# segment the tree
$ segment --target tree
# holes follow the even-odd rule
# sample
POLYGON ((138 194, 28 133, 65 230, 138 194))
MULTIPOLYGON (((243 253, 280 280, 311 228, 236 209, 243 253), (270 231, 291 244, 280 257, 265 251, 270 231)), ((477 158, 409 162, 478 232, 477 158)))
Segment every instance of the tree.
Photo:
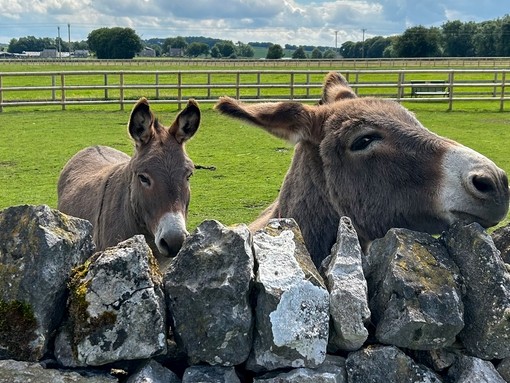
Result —
POLYGON ((479 24, 476 32, 473 38, 473 43, 476 56, 481 57, 493 57, 497 55, 498 26, 495 21, 487 21, 479 24))
POLYGON ((136 54, 142 50, 143 46, 140 38, 133 29, 129 28, 113 27, 115 28, 102 28, 92 31, 88 36, 87 40, 90 50, 96 53, 96 57, 99 59, 132 59, 136 54))
POLYGON ((294 51, 292 55, 292 59, 306 59, 307 57, 306 53, 305 52, 303 47, 301 46, 294 51))
POLYGON ((331 49, 328 49, 324 52, 323 57, 325 59, 333 59, 337 57, 337 52, 335 50, 331 49))
POLYGON ((266 59, 281 59, 284 55, 282 47, 278 44, 273 44, 269 46, 268 51, 266 57, 266 59))
POLYGON ((238 42, 237 52, 238 56, 242 57, 246 57, 249 58, 254 57, 254 49, 248 44, 244 44, 240 42, 238 42))
POLYGON ((440 33, 438 28, 431 28, 429 29, 422 26, 408 28, 397 40, 394 47, 398 57, 436 57, 441 55, 440 42, 440 33))
POLYGON ((207 55, 209 52, 209 47, 206 43, 192 42, 186 49, 186 54, 190 57, 197 57, 201 55, 207 55))
MULTIPOLYGON (((219 54, 219 55, 220 56, 215 58, 219 58, 221 57, 225 58, 233 56, 236 52, 236 48, 233 42, 231 41, 220 41, 215 44, 213 48, 216 47, 219 54)), ((215 49, 215 53, 216 55, 216 51, 215 49)))
POLYGON ((323 58, 323 55, 320 49, 318 48, 314 48, 311 54, 311 58, 314 59, 319 59, 323 58))

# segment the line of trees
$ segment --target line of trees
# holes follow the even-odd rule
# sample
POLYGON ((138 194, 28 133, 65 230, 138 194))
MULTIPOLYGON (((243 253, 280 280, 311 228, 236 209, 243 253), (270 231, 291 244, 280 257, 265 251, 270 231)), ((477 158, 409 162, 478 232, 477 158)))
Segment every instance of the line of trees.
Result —
POLYGON ((474 22, 448 21, 441 26, 428 28, 421 26, 417 26, 406 29, 402 35, 388 37, 378 36, 359 42, 348 41, 342 44, 339 50, 340 55, 346 58, 356 58, 429 57, 487 57, 510 56, 510 16, 506 14, 503 18, 478 23, 474 22))
MULTIPOLYGON (((345 58, 440 57, 481 57, 510 56, 510 14, 498 19, 477 23, 473 22, 449 21, 438 27, 427 28, 423 26, 412 27, 405 30, 403 34, 389 37, 378 36, 355 42, 351 41, 343 42, 337 53, 333 48, 305 46, 285 45, 286 50, 294 49, 292 58, 297 59, 314 58, 312 59, 333 58, 338 55, 345 58)), ((284 57, 284 50, 280 45, 267 42, 234 43, 230 41, 203 37, 175 37, 142 41, 132 28, 99 28, 90 32, 86 41, 72 43, 72 49, 87 49, 95 53, 97 58, 114 59, 131 59, 142 50, 144 46, 148 46, 156 51, 156 55, 172 55, 175 50, 188 57, 236 58, 240 57, 249 58, 254 57, 254 47, 267 48, 267 59, 278 59, 284 57)), ((71 51, 70 44, 59 38, 37 38, 33 36, 10 40, 7 51, 11 53, 19 53, 60 47, 61 52, 71 51)))

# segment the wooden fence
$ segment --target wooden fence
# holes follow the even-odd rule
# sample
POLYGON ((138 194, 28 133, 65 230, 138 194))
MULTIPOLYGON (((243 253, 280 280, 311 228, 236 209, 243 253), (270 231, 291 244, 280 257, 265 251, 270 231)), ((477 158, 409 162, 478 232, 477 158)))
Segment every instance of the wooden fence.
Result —
MULTIPOLYGON (((122 109, 144 95, 153 103, 176 103, 179 108, 192 96, 202 103, 215 103, 219 96, 228 95, 247 102, 289 100, 304 102, 317 102, 320 98, 322 82, 327 70, 193 70, 177 71, 96 70, 84 71, 0 72, 0 112, 9 107, 45 106, 56 105, 65 110, 67 106, 93 104, 117 104, 122 109)), ((342 70, 343 74, 358 95, 382 97, 402 102, 444 102, 451 111, 456 101, 495 102, 500 111, 504 111, 505 103, 510 99, 508 77, 509 69, 432 69, 371 70, 342 70), (420 93, 412 87, 420 86, 420 93)))

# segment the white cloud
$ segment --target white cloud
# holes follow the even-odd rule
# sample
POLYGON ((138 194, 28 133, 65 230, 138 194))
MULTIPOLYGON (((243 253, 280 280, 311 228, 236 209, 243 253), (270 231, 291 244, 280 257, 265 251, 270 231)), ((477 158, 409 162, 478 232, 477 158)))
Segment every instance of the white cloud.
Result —
POLYGON ((218 1, 204 0, 183 1, 147 0, 0 0, 0 42, 7 42, 11 39, 31 35, 42 37, 55 37, 57 26, 64 27, 70 22, 73 41, 85 39, 92 30, 102 27, 132 27, 142 38, 199 35, 245 42, 254 41, 269 41, 282 44, 323 45, 335 46, 335 31, 338 31, 338 45, 347 40, 361 40, 362 29, 366 29, 366 36, 401 34, 407 27, 420 24, 425 26, 440 25, 446 21, 457 18, 463 21, 482 21, 504 16, 509 11, 501 0, 478 0, 474 3, 463 0, 424 0, 420 1, 400 0, 225 0, 218 1))

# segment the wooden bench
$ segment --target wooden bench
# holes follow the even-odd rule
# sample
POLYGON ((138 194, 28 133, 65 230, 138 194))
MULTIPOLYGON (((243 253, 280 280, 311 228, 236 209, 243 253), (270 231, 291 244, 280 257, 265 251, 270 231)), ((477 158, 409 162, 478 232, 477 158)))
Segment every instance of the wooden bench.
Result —
POLYGON ((446 85, 446 81, 442 80, 429 80, 427 81, 411 81, 411 97, 422 96, 436 95, 449 96, 449 91, 446 85))

